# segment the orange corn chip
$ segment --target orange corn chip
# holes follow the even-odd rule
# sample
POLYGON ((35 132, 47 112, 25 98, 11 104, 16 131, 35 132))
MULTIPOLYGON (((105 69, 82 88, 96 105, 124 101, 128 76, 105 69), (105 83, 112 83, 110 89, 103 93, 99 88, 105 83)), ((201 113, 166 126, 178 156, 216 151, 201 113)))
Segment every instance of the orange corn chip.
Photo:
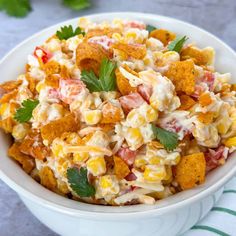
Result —
POLYGON ((107 58, 109 57, 108 52, 107 52, 103 49, 101 45, 96 44, 92 44, 85 42, 80 44, 79 44, 76 50, 76 63, 78 67, 82 70, 93 70, 97 76, 99 73, 99 69, 103 58, 107 58))
POLYGON ((113 37, 111 36, 115 33, 120 33, 121 31, 120 29, 116 28, 105 28, 103 29, 92 29, 88 30, 87 34, 86 32, 86 37, 87 39, 91 38, 95 36, 103 36, 105 35, 109 37, 113 37))
POLYGON ((68 69, 65 65, 62 65, 61 67, 60 74, 61 78, 66 79, 70 79, 71 77, 70 73, 68 69))
POLYGON ((77 131, 79 127, 73 114, 70 114, 66 116, 65 117, 52 121, 41 128, 41 133, 43 140, 49 141, 47 142, 50 143, 56 138, 59 137, 65 132, 73 132, 77 131))
POLYGON ((31 77, 29 73, 26 73, 26 80, 28 81, 29 85, 28 86, 29 90, 33 93, 35 93, 36 86, 38 82, 39 81, 31 77))
POLYGON ((110 131, 114 129, 115 124, 99 124, 99 127, 101 127, 102 131, 105 132, 105 133, 110 131))
POLYGON ((39 131, 35 129, 32 129, 27 135, 23 141, 22 142, 19 148, 20 148, 20 151, 25 154, 33 157, 34 158, 41 160, 43 160, 49 155, 50 151, 43 143, 41 135, 39 131))
POLYGON ((114 156, 114 168, 115 174, 118 179, 122 179, 126 177, 130 172, 130 170, 128 166, 123 159, 119 158, 121 157, 114 156))
POLYGON ((13 90, 10 92, 3 95, 0 99, 0 104, 7 103, 12 99, 16 98, 18 91, 16 88, 15 90, 13 90))
POLYGON ((190 46, 181 50, 180 57, 181 55, 181 60, 183 60, 192 59, 196 65, 206 65, 208 62, 208 56, 201 50, 195 47, 190 46))
POLYGON ((209 112, 205 113, 199 113, 197 117, 199 121, 205 124, 209 124, 213 122, 214 117, 214 113, 212 112, 209 112))
POLYGON ((175 168, 174 175, 175 173, 175 178, 178 183, 183 190, 192 188, 204 182, 205 181, 206 169, 206 163, 205 158, 203 153, 195 153, 193 154, 181 157, 181 159, 177 166, 175 168))
POLYGON ((15 124, 16 126, 16 124, 15 120, 11 117, 9 117, 3 120, 0 120, 0 128, 1 128, 7 133, 12 133, 12 131, 15 124))
POLYGON ((120 43, 116 43, 112 45, 112 48, 117 49, 124 52, 130 57, 137 59, 143 59, 145 57, 146 53, 146 47, 145 45, 131 44, 120 43))
POLYGON ((16 143, 15 143, 9 148, 8 153, 8 155, 12 158, 16 160, 22 167, 26 173, 30 173, 35 167, 35 163, 34 159, 29 156, 24 154, 20 152, 20 147, 19 149, 20 144, 16 143))
POLYGON ((101 123, 115 123, 121 121, 123 114, 122 110, 121 108, 116 106, 109 102, 105 104, 102 109, 102 118, 101 123))
POLYGON ((231 87, 231 91, 236 91, 236 84, 232 84, 231 87))
POLYGON ((165 75, 170 79, 171 79, 175 86, 177 92, 184 92, 188 95, 192 94, 194 92, 195 86, 195 73, 194 64, 192 60, 188 60, 184 61, 179 61, 171 63, 171 64, 168 70, 165 75))
POLYGON ((116 80, 117 86, 119 90, 122 95, 128 95, 129 93, 136 92, 136 88, 131 86, 128 79, 124 77, 118 68, 117 68, 115 72, 116 76, 116 80))
POLYGON ((150 38, 151 37, 155 38, 161 41, 164 45, 165 46, 171 41, 173 41, 176 37, 177 36, 173 33, 167 30, 163 29, 155 29, 157 30, 153 30, 150 34, 150 38))
POLYGON ((14 90, 18 88, 18 86, 22 84, 22 81, 20 80, 16 80, 18 81, 8 81, 1 84, 0 85, 0 89, 2 89, 7 92, 14 90))
POLYGON ((46 76, 45 80, 45 84, 54 88, 59 88, 59 82, 60 76, 55 74, 50 75, 46 76))
POLYGON ((211 104, 212 103, 212 99, 209 93, 204 93, 200 95, 199 100, 199 104, 202 106, 207 106, 211 104))
POLYGON ((45 64, 44 64, 43 68, 45 73, 47 74, 45 75, 59 74, 61 69, 61 67, 59 63, 55 61, 51 60, 53 61, 50 61, 45 64))
POLYGON ((177 109, 182 110, 187 110, 191 108, 192 106, 196 104, 196 101, 191 98, 190 96, 186 95, 181 95, 179 96, 181 104, 181 106, 177 109))
POLYGON ((52 191, 55 191, 57 187, 57 181, 53 172, 48 166, 46 166, 39 170, 39 172, 40 182, 43 186, 52 191))

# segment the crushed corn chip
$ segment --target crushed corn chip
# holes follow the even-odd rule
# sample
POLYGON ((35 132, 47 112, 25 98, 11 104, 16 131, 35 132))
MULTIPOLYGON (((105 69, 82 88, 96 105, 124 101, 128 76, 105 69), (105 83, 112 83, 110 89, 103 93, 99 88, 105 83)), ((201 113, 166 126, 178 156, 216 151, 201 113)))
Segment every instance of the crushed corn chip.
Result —
POLYGON ((199 113, 197 117, 199 121, 207 125, 208 124, 212 123, 214 118, 214 113, 212 112, 209 112, 205 113, 199 113))
POLYGON ((45 64, 44 64, 43 68, 46 74, 46 75, 59 74, 61 69, 61 67, 59 63, 55 61, 52 60, 50 61, 45 64))
POLYGON ((199 100, 199 104, 202 106, 207 106, 211 104, 212 103, 212 99, 209 93, 204 93, 200 95, 199 100))
POLYGON ((176 37, 177 36, 173 33, 167 30, 163 29, 155 29, 157 30, 153 30, 150 34, 150 38, 151 37, 155 38, 161 41, 164 45, 165 46, 171 41, 173 41, 176 37))
POLYGON ((194 92, 195 86, 195 72, 194 65, 193 61, 189 60, 185 60, 187 61, 179 61, 171 63, 171 64, 168 70, 165 75, 170 79, 171 79, 175 86, 177 92, 184 92, 188 95, 190 95, 194 92))
POLYGON ((19 90, 15 89, 10 92, 3 95, 0 99, 0 104, 7 103, 12 99, 16 98, 18 91, 19 90))
POLYGON ((43 186, 52 191, 56 191, 57 185, 57 181, 53 172, 48 166, 46 166, 41 169, 40 170, 39 172, 40 182, 43 186))
POLYGON ((195 153, 193 154, 181 157, 180 161, 176 167, 174 172, 175 176, 175 179, 183 190, 192 188, 204 182, 205 181, 206 169, 206 163, 205 158, 203 153, 195 153))
POLYGON ((52 121, 41 128, 41 133, 43 140, 45 140, 49 143, 51 143, 55 138, 59 137, 65 132, 74 132, 78 130, 79 126, 73 114, 71 114, 66 116, 65 116, 62 118, 52 121))
POLYGON ((13 117, 9 117, 3 120, 0 120, 0 128, 1 128, 7 133, 12 133, 13 129, 13 127, 14 127, 16 123, 12 118, 13 117))
POLYGON ((119 157, 115 156, 114 157, 114 168, 115 174, 118 179, 122 179, 126 177, 130 172, 128 165, 126 164, 124 160, 119 157))
POLYGON ((0 85, 0 89, 3 89, 4 91, 9 92, 18 88, 20 84, 21 85, 22 84, 22 80, 18 80, 16 81, 8 81, 1 84, 0 85))
POLYGON ((190 96, 186 95, 181 95, 179 96, 181 104, 181 106, 177 109, 182 110, 188 110, 197 103, 196 102, 196 101, 191 98, 190 96))
POLYGON ((8 153, 8 155, 12 158, 16 160, 22 167, 26 172, 26 173, 30 173, 35 167, 35 163, 34 159, 27 155, 23 154, 20 150, 20 144, 16 143, 15 143, 9 148, 8 153))
POLYGON ((101 123, 107 124, 108 123, 115 123, 121 121, 121 120, 123 117, 123 112, 121 108, 115 105, 110 102, 107 102, 102 108, 102 118, 101 123))
POLYGON ((59 79, 60 79, 59 75, 55 75, 51 74, 52 75, 47 75, 45 79, 45 84, 54 88, 59 88, 59 79))

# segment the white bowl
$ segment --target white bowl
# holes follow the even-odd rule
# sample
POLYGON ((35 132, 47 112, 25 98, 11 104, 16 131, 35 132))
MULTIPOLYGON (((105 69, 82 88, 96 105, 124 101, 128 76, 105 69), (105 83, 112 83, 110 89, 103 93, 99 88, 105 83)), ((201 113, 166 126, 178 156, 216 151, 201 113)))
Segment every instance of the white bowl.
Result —
MULTIPOLYGON (((119 207, 101 206, 91 205, 67 199, 52 192, 46 189, 37 183, 30 177, 12 160, 6 155, 9 144, 9 140, 6 135, 0 132, 0 148, 1 152, 0 169, 0 175, 1 179, 17 192, 25 204, 37 218, 54 231, 63 236, 73 236, 77 235, 84 236, 127 236, 131 235, 140 236, 162 235, 169 236, 178 235, 184 232, 194 225, 197 221, 206 215, 221 195, 224 184, 231 179, 236 172, 236 160, 235 155, 231 156, 225 165, 211 172, 207 177, 205 184, 201 185, 194 189, 182 192, 163 200, 157 202, 156 205, 140 205, 119 207)), ((187 35, 191 41, 195 41, 200 47, 209 46, 215 47, 216 53, 216 67, 219 72, 231 72, 234 79, 233 83, 236 83, 236 55, 234 51, 219 39, 205 31, 197 27, 181 21, 161 16, 148 14, 136 13, 107 13, 87 16, 93 21, 99 22, 105 20, 110 20, 114 18, 124 18, 141 20, 148 24, 169 29, 181 35, 187 35)), ((20 44, 4 57, 0 64, 1 77, 0 82, 15 79, 23 70, 27 55, 31 53, 36 46, 44 42, 49 36, 53 35, 60 26, 71 24, 75 26, 78 19, 73 19, 48 28, 34 35, 20 44)))

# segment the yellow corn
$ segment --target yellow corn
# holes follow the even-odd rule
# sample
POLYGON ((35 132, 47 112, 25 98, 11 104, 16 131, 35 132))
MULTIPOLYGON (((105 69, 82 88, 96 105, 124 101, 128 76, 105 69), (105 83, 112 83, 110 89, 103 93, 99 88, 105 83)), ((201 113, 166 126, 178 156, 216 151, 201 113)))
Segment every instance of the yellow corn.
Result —
POLYGON ((143 143, 143 138, 141 133, 139 129, 140 128, 128 128, 127 131, 126 135, 125 133, 125 138, 128 144, 132 149, 136 149, 140 147, 143 143))
POLYGON ((102 118, 102 114, 101 110, 87 110, 89 111, 84 111, 83 116, 86 123, 86 124, 90 125, 94 125, 100 122, 101 118, 102 118))
POLYGON ((166 177, 166 171, 165 166, 159 165, 149 165, 145 167, 145 170, 143 175, 145 180, 147 181, 154 182, 162 180, 166 177))
POLYGON ((105 160, 103 156, 96 156, 98 157, 93 157, 88 160, 86 164, 87 164, 87 168, 89 172, 91 172, 94 176, 98 176, 106 173, 106 164, 105 160))
POLYGON ((111 175, 104 175, 99 178, 98 185, 100 191, 102 196, 111 195, 117 194, 119 191, 119 186, 118 181, 116 177, 117 176, 111 175))
POLYGON ((76 164, 80 164, 84 163, 88 160, 89 156, 89 154, 85 152, 83 153, 74 153, 73 158, 73 162, 76 164))
POLYGON ((24 138, 27 134, 30 128, 28 124, 24 123, 22 124, 18 124, 14 126, 12 131, 12 135, 16 140, 20 140, 24 138))
POLYGON ((236 136, 234 137, 232 137, 227 139, 223 142, 225 145, 225 146, 230 148, 231 147, 235 147, 236 145, 236 136))

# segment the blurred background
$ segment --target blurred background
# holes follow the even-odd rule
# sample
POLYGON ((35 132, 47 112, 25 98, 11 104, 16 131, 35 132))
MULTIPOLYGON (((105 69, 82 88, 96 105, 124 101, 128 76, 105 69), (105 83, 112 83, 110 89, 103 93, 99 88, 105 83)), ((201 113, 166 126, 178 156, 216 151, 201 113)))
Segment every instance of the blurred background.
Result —
MULTIPOLYGON (((16 4, 19 0, 0 0, 0 24, 1 28, 0 33, 0 58, 20 42, 28 37, 44 28, 68 19, 94 13, 122 11, 133 11, 158 14, 173 17, 197 25, 219 37, 235 50, 236 48, 236 0, 143 0, 63 0, 69 7, 62 4, 62 0, 30 0, 32 9, 24 18, 17 18, 7 15, 5 10, 11 13, 17 12, 21 6, 16 4), (73 10, 70 8, 79 8, 88 2, 92 5, 89 7, 79 10, 73 10)), ((0 181, 0 236, 54 236, 56 235, 44 226, 35 218, 29 212, 14 192, 7 187, 4 183, 0 181)), ((20 14, 26 14, 30 6, 26 6, 23 10, 20 8, 20 14)), ((23 2, 28 2, 28 0, 21 0, 23 2)))

